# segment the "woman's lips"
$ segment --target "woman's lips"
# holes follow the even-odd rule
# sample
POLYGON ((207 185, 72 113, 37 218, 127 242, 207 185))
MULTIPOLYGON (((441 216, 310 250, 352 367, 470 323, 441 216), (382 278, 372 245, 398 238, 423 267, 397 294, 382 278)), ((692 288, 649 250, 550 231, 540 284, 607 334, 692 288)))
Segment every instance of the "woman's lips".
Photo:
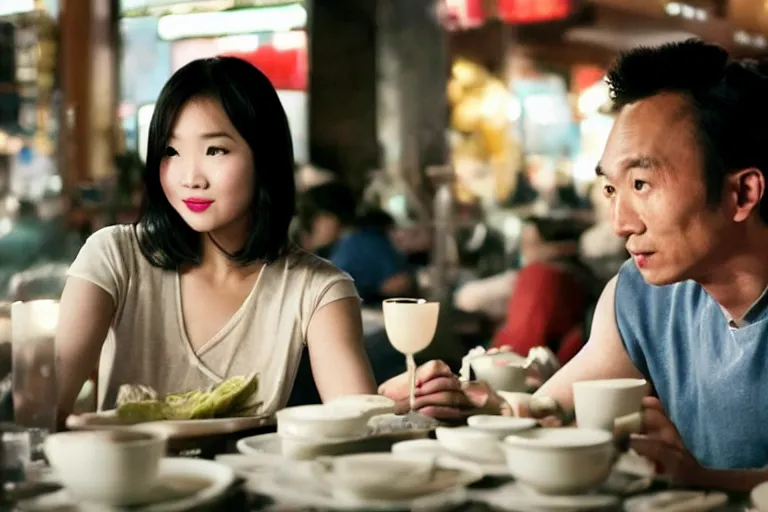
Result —
POLYGON ((206 210, 213 204, 214 200, 209 200, 193 198, 182 200, 187 207, 187 208, 193 212, 198 213, 202 212, 206 210))

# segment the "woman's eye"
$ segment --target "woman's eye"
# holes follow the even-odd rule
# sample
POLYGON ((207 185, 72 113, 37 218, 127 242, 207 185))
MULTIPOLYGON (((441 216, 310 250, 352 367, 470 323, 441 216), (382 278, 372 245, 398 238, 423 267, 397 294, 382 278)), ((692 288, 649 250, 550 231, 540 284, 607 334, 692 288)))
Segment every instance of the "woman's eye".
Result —
POLYGON ((615 188, 611 185, 605 185, 603 188, 604 195, 607 197, 611 197, 614 193, 615 192, 615 188))
POLYGON ((636 180, 633 182, 633 186, 636 191, 641 191, 646 187, 647 183, 641 180, 636 180))
POLYGON ((207 150, 206 155, 209 156, 219 156, 228 154, 228 152, 226 149, 218 147, 209 147, 207 150))
POLYGON ((164 157, 168 157, 177 156, 178 154, 176 150, 172 147, 169 146, 168 148, 167 146, 164 152, 164 157))

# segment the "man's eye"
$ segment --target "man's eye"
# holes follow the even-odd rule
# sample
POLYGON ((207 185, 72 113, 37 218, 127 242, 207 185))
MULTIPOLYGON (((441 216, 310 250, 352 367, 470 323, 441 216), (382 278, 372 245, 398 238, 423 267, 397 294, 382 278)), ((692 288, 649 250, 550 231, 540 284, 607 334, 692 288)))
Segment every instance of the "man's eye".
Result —
POLYGON ((647 183, 641 180, 634 180, 633 185, 634 189, 638 191, 642 191, 645 187, 647 183))
POLYGON ((611 185, 605 185, 603 188, 604 195, 607 197, 611 197, 614 193, 615 192, 615 188, 611 185))

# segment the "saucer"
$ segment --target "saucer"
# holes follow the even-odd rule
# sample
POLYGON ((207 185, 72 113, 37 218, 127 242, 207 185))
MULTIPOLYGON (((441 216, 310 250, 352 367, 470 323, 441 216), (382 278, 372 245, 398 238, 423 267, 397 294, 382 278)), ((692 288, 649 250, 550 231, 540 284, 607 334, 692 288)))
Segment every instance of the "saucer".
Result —
MULTIPOLYGON (((410 489, 400 488, 401 496, 409 496, 396 499, 378 497, 374 498, 355 492, 348 492, 352 489, 341 482, 332 482, 326 476, 323 464, 335 460, 331 459, 321 462, 300 462, 277 469, 270 474, 262 473, 247 478, 246 489, 251 492, 269 496, 277 502, 278 506, 342 510, 389 510, 440 509, 461 504, 467 501, 467 494, 466 486, 482 479, 482 473, 475 465, 449 457, 439 457, 435 460, 434 475, 427 484, 410 489)), ((385 457, 386 453, 365 455, 385 457)))
POLYGON ((353 438, 339 439, 305 439, 283 436, 277 433, 268 433, 240 439, 236 445, 237 450, 244 455, 265 455, 278 456, 290 459, 312 459, 318 456, 336 455, 348 452, 354 447, 354 443, 362 442, 370 438, 370 434, 353 438))
MULTIPOLYGON (((689 491, 674 490, 658 492, 648 495, 644 495, 629 499, 625 502, 624 509, 627 512, 705 512, 720 508, 728 502, 728 498, 725 493, 717 492, 689 491)), ((754 496, 755 488, 751 494, 754 502, 754 496)), ((761 510, 763 509, 756 505, 761 510)))
POLYGON ((565 496, 543 495, 518 483, 514 482, 490 491, 474 491, 471 497, 476 500, 481 501, 499 510, 516 511, 545 510, 550 511, 568 511, 595 510, 612 508, 618 505, 619 499, 615 496, 600 494, 590 494, 571 496, 565 496))
MULTIPOLYGON (((235 473, 232 468, 212 461, 188 458, 165 458, 160 461, 158 484, 148 503, 130 508, 138 512, 180 512, 214 501, 228 490, 235 481, 235 473)), ((100 504, 74 501, 65 490, 62 490, 19 503, 19 510, 27 512, 45 512, 50 511, 63 512, 116 511, 124 509, 100 504)))
POLYGON ((470 457, 456 454, 444 446, 439 441, 432 439, 414 439, 395 443, 392 447, 392 453, 412 453, 427 454, 439 456, 448 456, 469 462, 478 466, 485 476, 491 476, 510 477, 508 466, 504 463, 493 464, 483 460, 476 460, 470 457))

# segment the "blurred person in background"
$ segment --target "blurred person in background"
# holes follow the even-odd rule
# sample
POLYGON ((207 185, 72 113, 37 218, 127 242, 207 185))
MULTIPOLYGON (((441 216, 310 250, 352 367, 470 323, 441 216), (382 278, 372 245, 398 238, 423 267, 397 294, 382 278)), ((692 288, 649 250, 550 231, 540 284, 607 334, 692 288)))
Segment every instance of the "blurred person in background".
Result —
POLYGON ((299 210, 303 247, 330 260, 334 265, 348 273, 352 278, 363 301, 367 304, 376 305, 386 298, 416 295, 418 291, 415 278, 403 255, 398 251, 389 236, 395 221, 385 211, 370 209, 358 215, 357 203, 350 189, 338 180, 310 188, 302 195, 299 210))
POLYGON ((508 301, 505 321, 494 337, 491 348, 509 347, 513 351, 525 357, 533 347, 547 347, 556 354, 561 364, 571 359, 582 346, 586 318, 590 307, 596 300, 598 291, 594 277, 590 271, 580 260, 578 249, 578 240, 583 226, 571 222, 532 217, 524 224, 521 243, 521 265, 512 282, 512 291, 508 301))

